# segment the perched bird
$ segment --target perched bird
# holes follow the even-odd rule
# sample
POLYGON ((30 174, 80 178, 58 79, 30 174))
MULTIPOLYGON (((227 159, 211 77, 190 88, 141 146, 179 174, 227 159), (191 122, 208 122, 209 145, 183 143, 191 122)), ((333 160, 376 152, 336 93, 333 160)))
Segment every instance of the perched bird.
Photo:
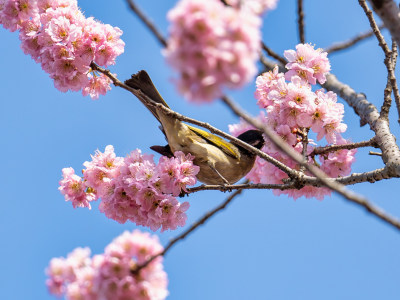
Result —
MULTIPOLYGON (((200 171, 197 175, 197 179, 206 184, 233 184, 242 178, 250 171, 254 164, 256 155, 240 146, 226 141, 219 137, 203 130, 193 127, 180 121, 174 117, 167 114, 161 109, 156 107, 145 97, 139 95, 138 98, 150 111, 162 125, 162 130, 169 144, 165 146, 154 146, 150 148, 163 155, 171 157, 175 151, 181 151, 186 154, 189 153, 195 156, 194 164, 200 167, 200 171)), ((153 101, 161 104, 169 108, 167 104, 158 92, 146 71, 142 70, 131 76, 131 79, 126 80, 125 84, 132 88, 140 90, 149 98, 153 101)), ((256 130, 249 130, 238 136, 239 139, 259 149, 264 146, 264 140, 260 131, 256 130)))

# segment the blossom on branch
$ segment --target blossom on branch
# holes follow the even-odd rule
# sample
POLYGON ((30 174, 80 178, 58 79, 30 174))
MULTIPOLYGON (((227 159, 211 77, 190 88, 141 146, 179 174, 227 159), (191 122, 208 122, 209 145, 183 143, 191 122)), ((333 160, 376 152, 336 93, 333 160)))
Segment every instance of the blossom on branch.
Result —
POLYGON ((74 168, 64 168, 62 171, 63 175, 63 179, 59 182, 60 186, 59 189, 61 193, 65 196, 66 201, 71 201, 74 208, 79 207, 87 207, 91 210, 90 202, 96 199, 94 193, 87 189, 86 185, 82 178, 75 174, 74 168))
MULTIPOLYGON (((310 137, 313 133, 319 142, 324 136, 329 145, 341 145, 350 143, 340 135, 347 130, 347 125, 343 123, 344 108, 343 104, 337 102, 337 95, 332 92, 326 92, 321 89, 314 92, 312 86, 317 80, 321 83, 325 82, 325 75, 330 69, 330 64, 326 52, 322 52, 309 45, 300 44, 296 46, 297 51, 291 50, 285 51, 285 55, 289 62, 286 66, 289 70, 285 74, 279 73, 278 67, 257 77, 255 97, 260 108, 265 110, 267 114, 262 111, 258 119, 273 130, 296 151, 301 154, 305 153, 307 163, 320 167, 326 174, 334 178, 348 175, 351 170, 351 166, 355 159, 356 149, 350 150, 345 149, 320 155, 318 164, 316 157, 310 155, 316 145, 310 137), (308 142, 303 144, 307 134, 308 142), (308 147, 303 151, 304 144, 308 147)), ((280 184, 288 177, 286 173, 257 156, 254 168, 248 173, 247 178, 255 183, 280 184)), ((278 190, 273 191, 275 195, 286 194, 295 199, 304 196, 308 198, 313 197, 322 200, 324 196, 332 193, 328 188, 307 186, 300 189, 278 190)), ((300 165, 279 150, 275 146, 269 139, 265 137, 266 143, 261 150, 293 169, 300 170, 300 165)), ((229 126, 231 133, 236 136, 249 129, 254 129, 243 121, 239 124, 229 126)), ((304 172, 311 176, 310 172, 304 172)))
POLYGON ((168 14, 168 18, 171 23, 170 28, 170 35, 167 48, 164 53, 169 64, 179 72, 179 78, 176 82, 180 92, 190 100, 201 102, 209 102, 222 95, 224 88, 239 88, 250 81, 257 72, 256 64, 260 47, 260 32, 261 18, 250 11, 237 9, 223 4, 220 0, 181 0, 168 14))
POLYGON ((190 207, 188 202, 181 203, 175 198, 186 190, 186 186, 195 184, 199 167, 192 164, 194 157, 189 154, 185 155, 181 152, 175 152, 175 157, 161 157, 158 164, 154 164, 153 155, 143 154, 137 149, 124 158, 116 156, 113 148, 110 144, 106 148, 104 153, 97 151, 90 162, 84 162, 83 179, 75 175, 72 168, 63 169, 63 178, 60 182, 60 190, 65 196, 67 201, 71 201, 74 207, 90 207, 89 202, 101 198, 99 208, 107 217, 115 220, 120 223, 124 223, 128 220, 142 226, 146 226, 155 231, 161 227, 161 232, 170 229, 174 230, 179 226, 184 226, 187 217, 185 212, 190 207))
POLYGON ((136 266, 145 262, 153 256, 159 254, 163 249, 157 237, 136 230, 132 232, 126 231, 111 242, 105 249, 104 253, 90 257, 91 252, 89 248, 77 248, 65 258, 61 257, 52 259, 46 271, 48 278, 46 282, 49 292, 57 296, 65 295, 67 300, 76 300, 80 299, 93 300, 111 299, 116 300, 134 299, 151 300, 161 300, 166 298, 168 294, 167 287, 168 282, 167 275, 163 269, 163 259, 160 255, 136 274, 132 273, 136 266))
POLYGON ((36 62, 41 64, 42 69, 53 79, 55 87, 62 92, 82 90, 84 96, 89 95, 93 99, 97 99, 100 94, 105 94, 110 88, 111 81, 103 75, 99 75, 92 71, 89 64, 93 61, 102 66, 114 65, 116 57, 124 52, 124 43, 120 38, 122 32, 119 28, 104 24, 91 18, 86 18, 78 7, 76 0, 0 0, 0 23, 5 28, 11 31, 20 30, 21 47, 25 54, 29 54, 36 62))

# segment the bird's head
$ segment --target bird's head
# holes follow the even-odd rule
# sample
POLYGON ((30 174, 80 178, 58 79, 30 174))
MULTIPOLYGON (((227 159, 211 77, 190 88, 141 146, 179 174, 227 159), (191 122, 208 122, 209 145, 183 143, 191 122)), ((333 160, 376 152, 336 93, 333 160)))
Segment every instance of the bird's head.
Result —
POLYGON ((239 135, 237 138, 258 149, 260 149, 264 146, 265 142, 261 131, 257 130, 249 130, 239 135))

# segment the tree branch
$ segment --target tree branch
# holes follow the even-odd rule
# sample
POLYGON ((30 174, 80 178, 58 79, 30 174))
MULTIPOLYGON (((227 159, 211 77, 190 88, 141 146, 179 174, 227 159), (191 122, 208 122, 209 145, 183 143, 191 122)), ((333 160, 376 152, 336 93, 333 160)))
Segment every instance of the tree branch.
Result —
POLYGON ((390 132, 389 125, 387 121, 379 118, 380 116, 375 106, 367 100, 365 95, 356 93, 351 87, 342 83, 332 74, 327 74, 327 80, 323 87, 338 94, 343 99, 353 108, 356 114, 360 116, 361 122, 364 124, 369 124, 371 130, 375 132, 376 136, 376 141, 382 151, 382 157, 386 170, 388 176, 395 177, 400 177, 400 151, 397 145, 395 136, 390 132))
POLYGON ((302 167, 301 165, 300 172, 304 173, 306 169, 304 164, 308 163, 307 162, 307 157, 308 159, 307 153, 307 149, 309 141, 308 138, 309 128, 302 128, 302 145, 303 149, 302 150, 303 161, 304 163, 302 167))
POLYGON ((301 165, 306 167, 322 184, 336 192, 352 203, 362 206, 369 212, 384 221, 400 230, 400 221, 387 214, 380 208, 369 202, 366 198, 355 193, 345 188, 345 186, 336 181, 326 178, 328 176, 318 168, 303 161, 302 156, 281 140, 273 131, 257 120, 251 117, 237 106, 228 98, 225 95, 222 100, 233 112, 247 122, 265 133, 268 138, 272 141, 277 148, 301 165))
MULTIPOLYGON (((389 48, 374 19, 372 12, 368 7, 365 0, 359 0, 359 4, 363 9, 370 23, 371 28, 376 36, 381 47, 385 55, 385 59, 384 62, 388 72, 388 80, 394 93, 395 99, 396 104, 398 112, 398 121, 400 124, 400 96, 395 75, 394 72, 392 60, 392 52, 389 48)), ((388 91, 384 91, 384 102, 388 103, 388 91)), ((385 114, 382 115, 385 116, 385 114)))
POLYGON ((218 190, 224 192, 232 190, 254 189, 275 189, 284 190, 291 189, 295 188, 295 184, 292 182, 288 182, 290 183, 280 184, 254 184, 248 183, 232 185, 223 185, 225 186, 217 185, 201 185, 197 187, 189 188, 187 190, 187 194, 189 194, 200 191, 209 190, 218 190))
POLYGON ((375 148, 379 148, 379 147, 376 143, 374 138, 371 139, 367 141, 365 141, 340 145, 331 145, 324 147, 316 147, 309 155, 309 156, 322 155, 330 152, 334 152, 340 150, 345 149, 349 150, 364 147, 369 147, 371 146, 375 148))
MULTIPOLYGON (((282 65, 286 65, 287 61, 285 58, 279 55, 270 48, 263 42, 262 43, 262 47, 265 52, 271 57, 275 59, 281 63, 282 65)), ((260 59, 262 63, 262 58, 260 58, 260 59)))
POLYGON ((374 12, 380 17, 383 22, 385 26, 389 31, 392 37, 396 42, 398 44, 400 44, 400 17, 399 13, 400 13, 398 5, 392 0, 368 0, 372 5, 374 12))
POLYGON ((164 250, 148 259, 147 261, 142 264, 135 267, 135 269, 131 270, 131 274, 137 274, 140 270, 144 268, 148 265, 155 259, 160 256, 164 256, 176 243, 184 239, 191 233, 196 229, 202 225, 218 212, 226 208, 232 200, 243 192, 243 190, 237 190, 230 195, 224 202, 212 210, 208 212, 201 218, 197 221, 190 227, 179 235, 173 239, 165 246, 164 250))
MULTIPOLYGON (((347 41, 335 43, 329 47, 325 48, 324 52, 325 51, 329 54, 330 54, 343 50, 347 49, 368 38, 374 35, 374 31, 370 30, 367 32, 361 33, 358 35, 347 41)), ((383 24, 379 26, 379 30, 385 28, 383 24)))
POLYGON ((298 10, 297 11, 298 21, 298 25, 299 37, 300 43, 304 44, 305 42, 305 36, 304 15, 303 4, 303 0, 297 0, 297 6, 298 10))
POLYGON ((382 156, 382 153, 377 152, 369 151, 369 155, 382 156))
POLYGON ((127 0, 127 2, 130 8, 138 17, 153 34, 162 45, 164 47, 168 46, 167 45, 167 41, 166 40, 161 33, 153 23, 142 11, 135 3, 133 0, 127 0))

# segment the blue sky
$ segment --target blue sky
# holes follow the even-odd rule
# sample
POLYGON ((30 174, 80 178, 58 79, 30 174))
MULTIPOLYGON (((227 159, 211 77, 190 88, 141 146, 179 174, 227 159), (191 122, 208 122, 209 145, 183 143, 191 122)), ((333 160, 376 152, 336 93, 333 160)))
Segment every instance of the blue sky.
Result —
MULTIPOLYGON (((20 50, 18 36, 0 28, 1 89, 0 114, 2 171, 0 175, 1 198, 0 231, 2 242, 0 249, 0 288, 3 300, 54 299, 46 291, 44 269, 52 257, 64 256, 77 246, 89 246, 94 253, 100 253, 111 240, 124 231, 136 228, 132 222, 122 225, 106 218, 94 204, 92 210, 72 208, 57 190, 62 168, 70 166, 78 170, 96 149, 104 150, 111 143, 120 157, 137 148, 150 152, 149 146, 165 142, 154 119, 132 95, 121 89, 115 88, 97 101, 82 97, 80 93, 62 93, 55 89, 51 81, 38 65, 20 50)), ((322 201, 301 198, 296 201, 285 197, 274 197, 271 191, 247 191, 225 211, 217 215, 182 242, 176 245, 165 257, 165 268, 169 277, 169 299, 385 299, 398 299, 400 292, 400 239, 399 232, 370 215, 365 211, 335 195, 322 201)), ((199 106, 184 102, 171 83, 172 71, 166 64, 160 52, 161 48, 154 38, 129 10, 125 1, 79 1, 79 5, 87 16, 93 16, 105 23, 120 27, 124 32, 122 37, 126 44, 125 52, 111 69, 122 81, 141 69, 146 69, 171 107, 179 112, 226 130, 228 125, 238 121, 222 103, 199 106)), ((325 1, 305 0, 306 20, 306 40, 319 47, 325 47, 368 29, 368 21, 356 1, 325 1)), ((380 108, 386 76, 382 52, 373 38, 349 50, 331 56, 332 72, 357 91, 365 93, 370 101, 380 108)), ((297 44, 295 2, 281 0, 276 11, 270 12, 264 19, 263 40, 279 54, 297 44)), ((396 195, 398 179, 373 184, 365 183, 351 187, 394 215, 400 216, 400 204, 396 195)), ((226 194, 208 191, 189 196, 188 226, 226 198, 226 194)), ((166 12, 175 5, 175 1, 137 1, 162 31, 167 34, 166 12)), ((359 119, 345 103, 345 122, 350 126, 344 137, 359 141, 371 138, 373 133, 366 127, 359 128, 359 119)), ((360 172, 382 167, 381 158, 368 156, 368 149, 358 151, 353 171, 360 172)), ((253 95, 254 86, 251 82, 244 90, 229 93, 244 107, 255 115, 258 111, 253 95)), ((182 230, 157 234, 164 245, 182 230)), ((391 122, 393 133, 399 134, 398 124, 391 122)))

